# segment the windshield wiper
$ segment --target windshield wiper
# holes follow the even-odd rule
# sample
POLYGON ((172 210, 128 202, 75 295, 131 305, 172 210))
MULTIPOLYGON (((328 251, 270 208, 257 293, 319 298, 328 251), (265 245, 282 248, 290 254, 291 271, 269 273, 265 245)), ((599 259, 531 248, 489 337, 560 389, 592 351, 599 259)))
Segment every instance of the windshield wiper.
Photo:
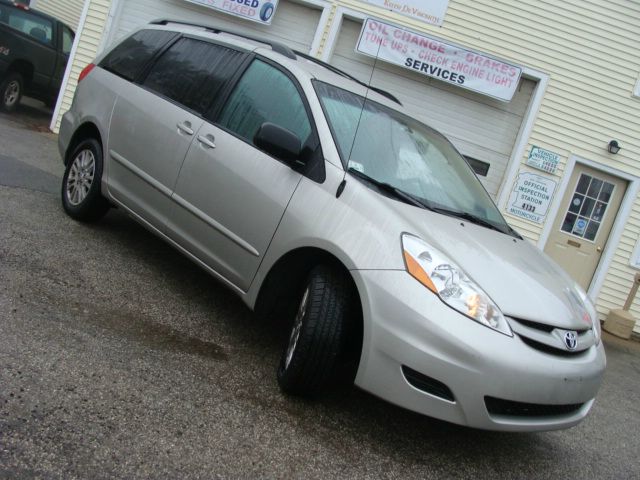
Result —
POLYGON ((351 174, 361 179, 374 185, 381 190, 392 195, 396 198, 413 205, 426 209, 433 210, 430 206, 420 200, 412 195, 400 189, 389 184, 375 179, 351 167, 347 171, 351 174))

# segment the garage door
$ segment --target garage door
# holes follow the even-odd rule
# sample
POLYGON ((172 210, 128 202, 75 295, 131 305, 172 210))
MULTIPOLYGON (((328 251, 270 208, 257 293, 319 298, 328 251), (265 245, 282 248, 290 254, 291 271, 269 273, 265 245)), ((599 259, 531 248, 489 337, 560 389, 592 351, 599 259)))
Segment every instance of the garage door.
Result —
POLYGON ((305 52, 309 51, 320 19, 321 11, 299 4, 284 0, 280 1, 271 25, 263 25, 181 0, 122 0, 109 36, 109 43, 138 27, 155 19, 164 18, 178 19, 211 24, 218 27, 267 38, 281 42, 295 49, 305 52))
POLYGON ((486 175, 478 174, 491 196, 495 199, 499 188, 535 85, 533 81, 522 79, 518 89, 510 103, 501 102, 486 96, 477 94, 381 61, 376 62, 373 74, 374 59, 354 52, 363 23, 344 19, 330 63, 360 79, 373 85, 393 93, 415 117, 445 134, 456 146, 462 154, 475 160, 476 171, 488 168, 486 175))

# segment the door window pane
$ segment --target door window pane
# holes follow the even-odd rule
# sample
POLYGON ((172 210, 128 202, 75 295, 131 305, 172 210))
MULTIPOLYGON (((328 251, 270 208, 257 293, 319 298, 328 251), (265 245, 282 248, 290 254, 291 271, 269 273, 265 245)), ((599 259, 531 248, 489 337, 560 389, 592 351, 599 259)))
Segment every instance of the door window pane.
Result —
POLYGON ((570 213, 569 212, 566 216, 562 226, 561 229, 566 232, 572 232, 574 224, 577 218, 577 215, 570 213))
POLYGON ((244 56, 241 52, 210 43, 187 38, 183 38, 170 47, 156 62, 149 73, 143 84, 152 90, 199 113, 204 113, 208 108, 232 73, 236 71, 244 56))
POLYGON ((607 204, 603 202, 597 202, 591 216, 592 219, 596 221, 602 221, 604 214, 606 210, 607 204))
POLYGON ((585 174, 581 174, 579 181, 576 188, 576 192, 583 193, 581 194, 586 194, 591 179, 592 178, 585 174))
POLYGON ((69 54, 71 50, 74 38, 74 35, 72 31, 66 27, 63 27, 62 30, 63 43, 62 44, 62 52, 65 54, 69 54))
POLYGON ((612 193, 614 188, 614 185, 610 183, 606 182, 605 181, 598 199, 604 202, 609 202, 612 193))
POLYGON ((292 81, 281 71, 261 61, 255 60, 239 82, 222 112, 220 118, 219 123, 251 143, 257 131, 263 123, 270 122, 289 130, 297 135, 304 146, 311 133, 312 129, 301 96, 292 81))
POLYGON ((573 198, 569 206, 569 211, 575 213, 579 213, 582 206, 584 202, 584 196, 576 193, 573 198))
POLYGON ((177 35, 172 32, 153 30, 142 30, 125 40, 120 44, 105 57, 100 64, 101 67, 111 72, 128 80, 134 80, 157 52, 173 38, 177 35))
POLYGON ((580 215, 587 217, 589 217, 592 213, 595 202, 595 200, 591 198, 587 197, 584 202, 582 207, 580 211, 580 215))
POLYGON ((592 180, 588 190, 587 195, 594 198, 598 198, 598 196, 600 193, 601 188, 603 184, 603 181, 596 178, 592 178, 592 180))
POLYGON ((600 223, 592 221, 590 221, 585 233, 584 238, 585 238, 592 241, 594 240, 600 226, 600 223))

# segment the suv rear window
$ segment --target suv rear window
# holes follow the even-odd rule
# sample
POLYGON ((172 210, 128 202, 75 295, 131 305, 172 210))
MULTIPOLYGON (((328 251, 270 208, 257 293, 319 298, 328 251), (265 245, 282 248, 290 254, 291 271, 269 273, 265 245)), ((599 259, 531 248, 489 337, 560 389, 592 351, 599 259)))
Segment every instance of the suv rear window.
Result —
POLYGON ((129 37, 112 50, 102 61, 99 66, 111 72, 128 80, 134 80, 141 72, 155 54, 172 39, 178 34, 173 32, 154 30, 142 30, 129 37))
POLYGON ((53 23, 47 19, 38 16, 28 12, 15 8, 10 8, 2 11, 0 17, 0 21, 44 44, 51 45, 53 36, 53 23))

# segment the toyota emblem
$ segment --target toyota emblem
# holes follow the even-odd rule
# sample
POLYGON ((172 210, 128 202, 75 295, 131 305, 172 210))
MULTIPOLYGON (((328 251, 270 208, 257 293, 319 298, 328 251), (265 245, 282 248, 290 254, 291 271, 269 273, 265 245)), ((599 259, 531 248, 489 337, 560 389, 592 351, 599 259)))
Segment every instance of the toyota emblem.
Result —
POLYGON ((573 331, 569 331, 565 333, 564 338, 564 342, 568 350, 575 350, 577 346, 577 332, 573 331))

